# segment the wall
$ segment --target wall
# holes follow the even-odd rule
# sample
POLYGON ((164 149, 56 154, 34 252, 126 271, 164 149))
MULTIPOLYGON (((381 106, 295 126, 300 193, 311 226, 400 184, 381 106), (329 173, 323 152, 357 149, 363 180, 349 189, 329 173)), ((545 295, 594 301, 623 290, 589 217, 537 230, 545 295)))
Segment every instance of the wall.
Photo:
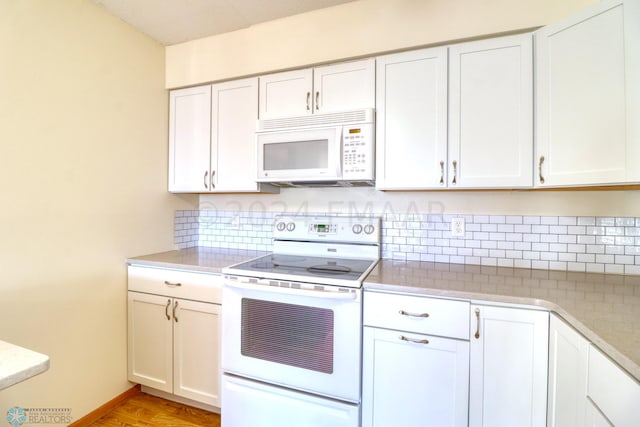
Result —
POLYGON ((596 1, 592 0, 484 0, 360 0, 316 11, 272 21, 237 31, 166 47, 166 88, 172 88, 320 63, 402 49, 541 26, 558 20, 596 1))
POLYGON ((50 355, 51 370, 0 392, 0 415, 13 406, 36 408, 69 408, 75 420, 132 386, 126 379, 126 257, 172 249, 174 210, 195 208, 195 199, 166 193, 168 100, 164 85, 164 48, 86 0, 0 1, 0 157, 0 174, 2 205, 0 212, 0 339, 50 355))

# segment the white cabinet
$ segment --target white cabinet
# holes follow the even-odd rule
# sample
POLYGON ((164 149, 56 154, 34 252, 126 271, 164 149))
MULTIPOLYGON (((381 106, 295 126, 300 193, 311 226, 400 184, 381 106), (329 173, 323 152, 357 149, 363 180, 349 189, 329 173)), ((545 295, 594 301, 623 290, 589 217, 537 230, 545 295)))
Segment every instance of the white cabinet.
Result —
POLYGON ((204 86, 170 91, 169 192, 244 192, 277 191, 273 186, 256 183, 256 161, 255 130, 257 118, 258 92, 258 78, 251 78, 204 86))
POLYGON ((472 305, 471 310, 469 422, 469 427, 510 427, 517 426, 546 427, 548 338, 549 313, 544 311, 476 305, 472 305))
POLYGON ((618 427, 628 427, 637 426, 640 419, 640 384, 595 347, 590 344, 589 351, 587 395, 612 425, 618 427))
POLYGON ((580 427, 585 425, 585 413, 587 401, 587 369, 589 342, 580 334, 555 315, 551 313, 549 329, 549 370, 548 393, 548 427, 580 427))
POLYGON ((177 396, 216 407, 220 407, 220 295, 221 281, 219 276, 214 275, 130 266, 129 271, 128 314, 128 380, 177 396))
POLYGON ((449 188, 507 188, 530 187, 532 183, 533 141, 533 58, 531 34, 522 34, 453 45, 449 47, 449 139, 448 148, 449 188))
POLYGON ((639 156, 640 152, 640 126, 637 119, 640 109, 640 4, 636 1, 608 0, 596 4, 589 9, 557 24, 546 26, 536 32, 536 118, 536 174, 535 182, 536 186, 560 186, 626 183, 640 180, 639 156))
POLYGON ((383 190, 454 188, 516 188, 532 186, 533 127, 532 38, 530 34, 489 39, 444 47, 420 50, 385 56, 377 58, 377 159, 376 188, 383 190))
POLYGON ((370 58, 365 60, 334 64, 310 69, 297 70, 260 76, 259 95, 259 119, 266 119, 301 116, 312 114, 370 108, 375 108, 375 60, 370 58))
POLYGON ((378 57, 376 61, 377 72, 376 99, 376 188, 383 190, 388 189, 412 189, 445 187, 447 180, 446 170, 447 160, 447 47, 441 47, 408 52, 378 57))
POLYGON ((362 427, 384 427, 392 425, 424 425, 466 427, 468 419, 468 392, 469 382, 468 302, 370 292, 365 292, 364 303, 362 427), (461 335, 463 339, 443 338, 450 334, 461 335), (411 331, 428 331, 434 335, 413 333, 411 331), (462 331, 457 325, 463 325, 466 330, 462 331))
POLYGON ((604 416, 593 403, 590 399, 586 399, 586 403, 585 422, 583 425, 586 427, 614 427, 604 416))

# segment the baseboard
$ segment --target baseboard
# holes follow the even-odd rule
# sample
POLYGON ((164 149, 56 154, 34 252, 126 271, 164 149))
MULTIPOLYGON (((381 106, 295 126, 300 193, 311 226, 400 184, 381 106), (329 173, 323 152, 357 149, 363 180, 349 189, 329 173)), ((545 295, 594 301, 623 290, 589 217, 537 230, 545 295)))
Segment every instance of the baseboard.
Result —
POLYGON ((143 385, 141 388, 142 392, 171 401, 194 407, 200 409, 215 413, 220 414, 221 412, 219 407, 214 406, 178 396, 165 392, 148 387, 143 385))
POLYGON ((134 396, 141 393, 140 385, 136 385, 117 396, 81 418, 68 425, 68 427, 85 427, 96 421, 110 412, 121 403, 134 396))

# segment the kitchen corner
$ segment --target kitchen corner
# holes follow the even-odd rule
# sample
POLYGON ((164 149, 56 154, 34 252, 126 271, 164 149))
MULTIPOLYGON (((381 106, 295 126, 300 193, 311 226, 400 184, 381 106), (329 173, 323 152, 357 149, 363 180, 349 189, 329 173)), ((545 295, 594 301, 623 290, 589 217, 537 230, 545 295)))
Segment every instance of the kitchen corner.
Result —
POLYGON ((0 390, 7 388, 44 372, 49 369, 49 357, 45 355, 4 341, 0 341, 0 390))

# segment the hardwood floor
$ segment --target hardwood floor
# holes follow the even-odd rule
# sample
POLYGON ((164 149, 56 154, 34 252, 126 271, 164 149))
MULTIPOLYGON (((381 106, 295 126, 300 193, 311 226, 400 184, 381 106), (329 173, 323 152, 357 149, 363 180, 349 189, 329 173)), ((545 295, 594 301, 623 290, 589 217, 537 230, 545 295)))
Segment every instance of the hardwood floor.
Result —
POLYGON ((140 392, 120 404, 107 414, 86 427, 149 427, 153 426, 166 427, 199 427, 203 426, 212 427, 221 427, 220 415, 166 400, 140 392))

